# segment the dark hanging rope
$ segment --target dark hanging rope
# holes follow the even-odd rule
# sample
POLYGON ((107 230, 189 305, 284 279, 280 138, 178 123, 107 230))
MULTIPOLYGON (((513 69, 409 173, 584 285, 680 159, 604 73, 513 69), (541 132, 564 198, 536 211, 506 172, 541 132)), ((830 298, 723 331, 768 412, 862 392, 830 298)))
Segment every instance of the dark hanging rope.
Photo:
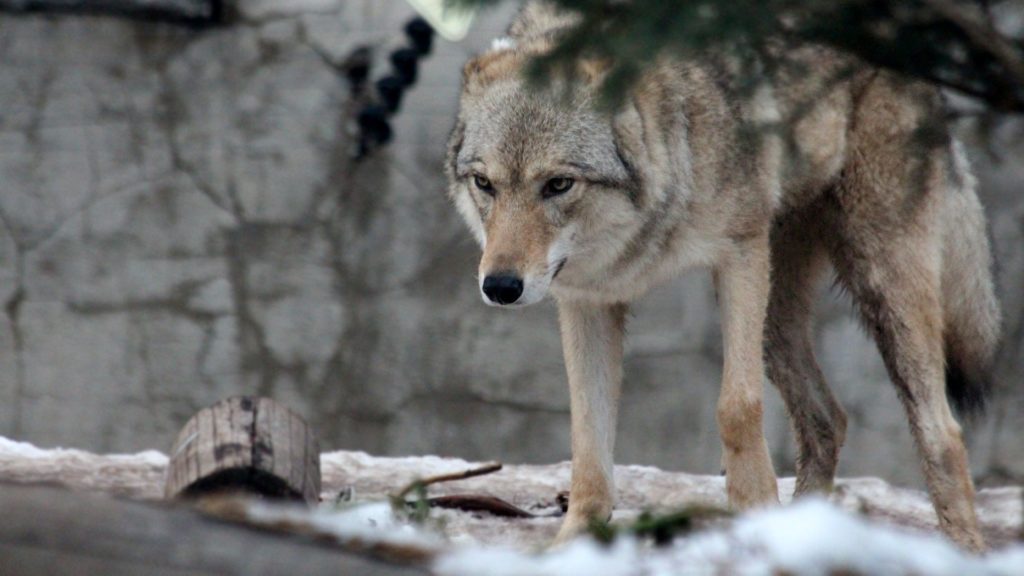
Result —
MULTIPOLYGON (((434 33, 432 28, 424 19, 417 17, 408 22, 404 29, 408 42, 406 46, 397 49, 390 54, 391 73, 375 81, 376 97, 374 102, 364 107, 357 116, 359 135, 357 158, 362 158, 374 149, 388 143, 394 135, 389 120, 400 108, 404 92, 417 81, 419 59, 431 52, 434 33)), ((363 75, 357 80, 350 71, 349 80, 355 85, 360 85, 365 82, 368 70, 356 71, 363 75)))

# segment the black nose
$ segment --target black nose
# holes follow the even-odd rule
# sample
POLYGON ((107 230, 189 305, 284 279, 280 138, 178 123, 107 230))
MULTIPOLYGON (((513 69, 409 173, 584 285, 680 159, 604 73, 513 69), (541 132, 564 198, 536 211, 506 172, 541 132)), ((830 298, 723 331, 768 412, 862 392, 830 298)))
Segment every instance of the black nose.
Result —
POLYGON ((519 278, 513 275, 505 274, 493 275, 485 277, 482 287, 483 292, 490 301, 500 305, 511 304, 518 300, 523 291, 523 281, 519 278))

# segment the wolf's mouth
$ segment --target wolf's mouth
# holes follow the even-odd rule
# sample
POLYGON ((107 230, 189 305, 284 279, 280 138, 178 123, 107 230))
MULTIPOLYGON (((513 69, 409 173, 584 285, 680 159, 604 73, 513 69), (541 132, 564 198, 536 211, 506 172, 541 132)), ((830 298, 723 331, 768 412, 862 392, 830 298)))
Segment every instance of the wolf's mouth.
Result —
POLYGON ((556 278, 562 270, 567 261, 567 257, 559 261, 554 272, 552 276, 552 282, 556 278))

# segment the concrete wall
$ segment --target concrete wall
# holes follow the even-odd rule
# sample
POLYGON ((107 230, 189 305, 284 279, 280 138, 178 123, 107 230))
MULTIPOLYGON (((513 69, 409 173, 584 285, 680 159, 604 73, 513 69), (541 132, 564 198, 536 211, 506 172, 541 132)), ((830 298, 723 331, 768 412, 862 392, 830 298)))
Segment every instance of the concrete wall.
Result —
MULTIPOLYGON (((169 447, 176 431, 195 410, 225 396, 244 393, 274 396, 308 416, 327 448, 361 449, 380 454, 435 453, 518 462, 546 462, 569 458, 568 408, 557 327, 550 303, 512 314, 480 304, 473 278, 478 251, 443 195, 440 160, 453 112, 461 63, 503 29, 509 10, 488 15, 465 44, 438 43, 396 122, 395 144, 352 169, 346 159, 351 142, 345 122, 349 88, 323 58, 338 60, 364 42, 380 47, 377 67, 411 11, 398 0, 241 0, 241 22, 205 31, 94 17, 0 17, 0 303, 0 436, 109 452, 169 447)), ((709 474, 719 471, 719 451, 714 415, 721 361, 719 324, 708 273, 694 272, 652 294, 636 308, 631 327, 617 459, 709 474)), ((821 363, 852 418, 841 471, 845 475, 877 474, 897 482, 920 483, 906 422, 874 348, 850 316, 850 305, 824 290, 817 340, 821 363)), ((1016 439, 1024 417, 1020 372, 1024 365, 1024 196, 1019 145, 999 167, 984 159, 979 169, 995 239, 1009 337, 999 365, 1005 391, 990 416, 971 431, 973 465, 984 478, 1024 474, 1024 444, 1016 439)), ((792 472, 793 446, 777 394, 770 390, 766 430, 780 471, 792 472)))

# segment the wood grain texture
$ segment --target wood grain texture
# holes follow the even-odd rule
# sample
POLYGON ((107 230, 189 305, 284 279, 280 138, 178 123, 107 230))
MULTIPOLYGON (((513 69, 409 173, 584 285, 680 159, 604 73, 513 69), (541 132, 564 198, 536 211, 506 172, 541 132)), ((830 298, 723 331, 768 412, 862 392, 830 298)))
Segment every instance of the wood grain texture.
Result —
POLYGON ((267 398, 233 397, 201 410, 185 424, 172 447, 165 485, 165 497, 188 496, 227 489, 257 492, 265 496, 301 499, 311 504, 318 502, 321 482, 318 441, 304 420, 287 408, 267 398))
POLYGON ((223 11, 220 0, 0 0, 0 11, 23 12, 51 12, 113 15, 133 18, 197 24, 211 24, 221 20, 223 11))
POLYGON ((0 574, 7 576, 33 576, 43 574, 63 574, 112 576, 129 574, 154 575, 216 574, 225 576, 300 573, 304 575, 337 574, 396 576, 426 573, 418 568, 389 565, 300 538, 288 538, 208 518, 189 507, 128 501, 102 495, 77 492, 50 486, 35 486, 0 483, 0 510, 4 511, 0 524, 0 574))

